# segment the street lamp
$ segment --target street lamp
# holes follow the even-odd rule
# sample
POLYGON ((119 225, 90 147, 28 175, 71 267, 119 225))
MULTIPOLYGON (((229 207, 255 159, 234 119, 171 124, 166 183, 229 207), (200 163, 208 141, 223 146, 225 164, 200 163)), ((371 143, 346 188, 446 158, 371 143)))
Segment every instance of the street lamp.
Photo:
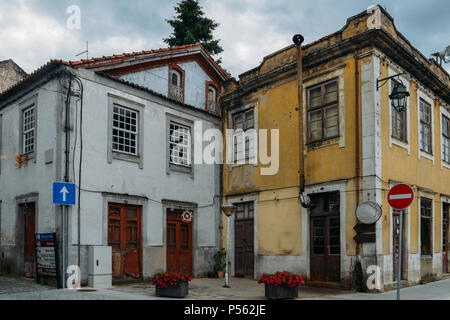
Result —
MULTIPOLYGON (((393 106, 397 112, 402 112, 407 106, 407 99, 410 95, 406 88, 401 81, 396 83, 395 84, 391 94, 389 96, 393 106)), ((396 78, 402 75, 404 75, 404 73, 400 73, 400 74, 395 75, 382 79, 378 79, 377 82, 377 91, 383 86, 387 83, 388 80, 396 78), (379 84, 383 82, 381 85, 379 84)))
POLYGON ((224 287, 226 288, 230 288, 229 285, 229 278, 228 267, 229 263, 228 258, 229 244, 230 224, 230 217, 235 214, 237 210, 236 206, 232 205, 226 205, 222 207, 223 214, 224 213, 227 217, 227 236, 226 253, 225 260, 226 264, 225 283, 224 287))
POLYGON ((392 102, 393 107, 394 107, 397 112, 402 112, 405 107, 406 109, 407 105, 407 99, 410 95, 405 86, 401 83, 396 83, 390 96, 389 97, 392 102))

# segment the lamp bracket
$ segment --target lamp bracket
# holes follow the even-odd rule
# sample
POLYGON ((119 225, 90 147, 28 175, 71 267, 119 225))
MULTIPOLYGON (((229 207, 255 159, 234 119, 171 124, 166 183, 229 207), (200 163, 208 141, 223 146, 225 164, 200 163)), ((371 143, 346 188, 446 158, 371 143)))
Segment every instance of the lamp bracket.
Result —
MULTIPOLYGON (((385 78, 381 79, 377 79, 377 90, 378 92, 380 88, 386 84, 388 80, 404 75, 406 74, 404 73, 400 73, 396 75, 395 75, 385 78), (384 82, 381 84, 380 86, 380 82, 384 82)), ((400 81, 401 83, 401 80, 400 81)))

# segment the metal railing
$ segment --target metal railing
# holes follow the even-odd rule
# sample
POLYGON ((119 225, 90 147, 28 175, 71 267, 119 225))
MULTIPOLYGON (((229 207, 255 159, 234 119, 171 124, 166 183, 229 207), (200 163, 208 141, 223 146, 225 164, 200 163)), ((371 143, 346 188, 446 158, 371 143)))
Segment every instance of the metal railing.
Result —
POLYGON ((178 101, 183 102, 184 98, 183 88, 171 84, 169 87, 169 97, 178 101))

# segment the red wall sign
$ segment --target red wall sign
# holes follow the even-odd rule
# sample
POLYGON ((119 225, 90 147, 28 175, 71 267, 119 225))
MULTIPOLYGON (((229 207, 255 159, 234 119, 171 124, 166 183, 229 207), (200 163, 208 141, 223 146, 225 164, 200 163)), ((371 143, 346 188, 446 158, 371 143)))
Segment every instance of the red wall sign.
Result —
POLYGON ((397 210, 403 210, 407 208, 411 205, 414 200, 414 189, 410 186, 406 184, 398 184, 391 189, 388 195, 388 199, 389 205, 393 208, 397 210))

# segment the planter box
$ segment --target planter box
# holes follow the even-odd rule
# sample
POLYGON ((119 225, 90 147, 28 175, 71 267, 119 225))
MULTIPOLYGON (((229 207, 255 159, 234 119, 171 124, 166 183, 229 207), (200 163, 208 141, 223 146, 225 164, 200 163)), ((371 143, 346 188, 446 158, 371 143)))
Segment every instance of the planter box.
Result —
POLYGON ((268 284, 265 284, 265 296, 269 299, 290 299, 297 298, 298 294, 299 286, 297 285, 294 287, 290 288, 286 285, 280 285, 276 286, 268 284))
POLYGON ((175 287, 159 288, 155 287, 156 292, 156 296, 161 297, 182 298, 186 297, 188 294, 188 282, 181 283, 181 287, 175 287))

